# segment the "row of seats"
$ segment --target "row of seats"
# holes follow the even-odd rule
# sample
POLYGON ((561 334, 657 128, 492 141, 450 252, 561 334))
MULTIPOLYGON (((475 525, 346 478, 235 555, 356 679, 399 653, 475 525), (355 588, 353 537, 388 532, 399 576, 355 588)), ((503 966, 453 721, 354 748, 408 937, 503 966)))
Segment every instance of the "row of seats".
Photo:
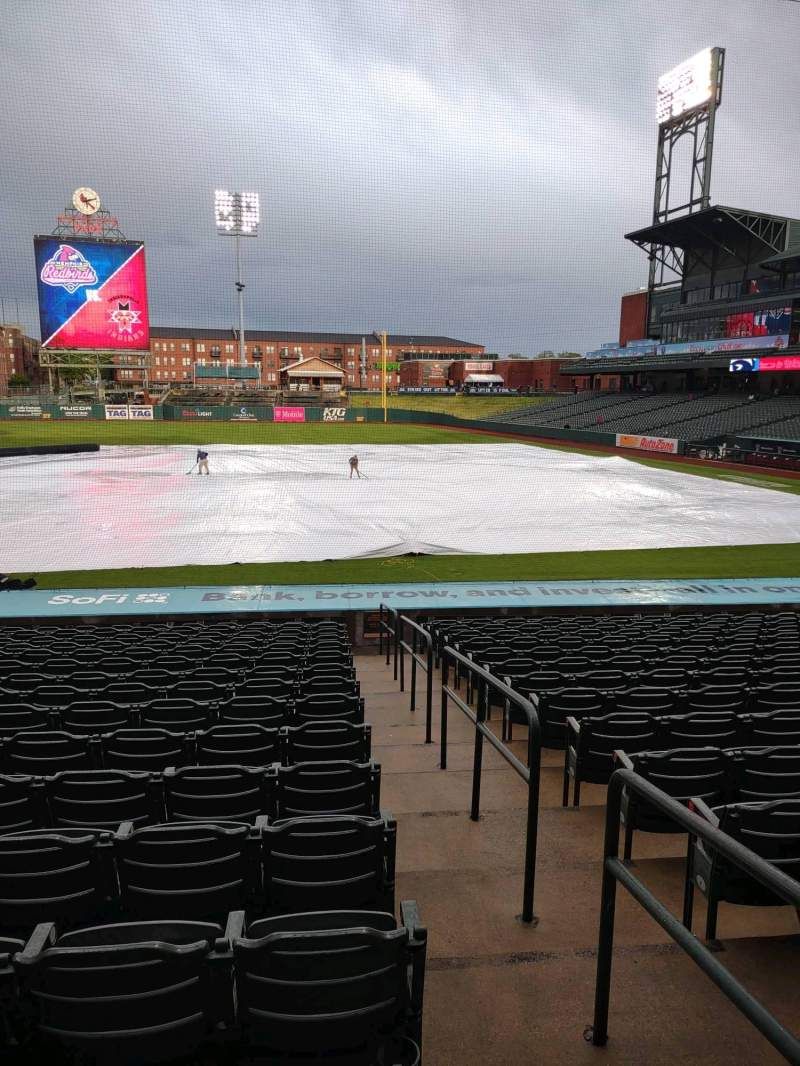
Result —
POLYGON ((159 773, 118 770, 65 771, 42 777, 14 774, 0 774, 0 832, 17 832, 31 829, 60 827, 112 829, 127 820, 139 825, 171 821, 231 820, 253 824, 259 815, 281 818, 323 813, 378 815, 380 794, 380 765, 370 762, 331 761, 262 766, 221 765, 170 767, 159 773))
POLYGON ((277 762, 287 766, 295 763, 339 760, 366 762, 371 758, 371 728, 367 724, 333 720, 305 722, 301 725, 272 728, 256 724, 218 725, 202 731, 185 733, 153 728, 122 729, 100 735, 74 734, 59 730, 21 731, 0 740, 0 772, 48 776, 63 770, 119 769, 158 772, 172 766, 228 764, 259 766, 277 762))
POLYGON ((233 821, 159 824, 136 827, 129 821, 110 831, 93 828, 61 828, 0 835, 0 884, 2 888, 1 933, 6 936, 24 934, 40 922, 52 920, 64 929, 120 920, 168 918, 217 919, 231 909, 245 910, 250 917, 310 910, 366 909, 394 912, 396 822, 386 814, 378 816, 329 815, 275 820, 260 816, 251 824, 233 821))
MULTIPOLYGON (((619 750, 615 756, 616 764, 632 770, 671 797, 684 803, 698 798, 710 807, 728 803, 759 802, 800 797, 800 745, 753 749, 726 749, 715 747, 686 748, 663 751, 648 751, 629 754, 619 750)), ((660 833, 677 832, 674 822, 635 793, 626 790, 623 795, 621 816, 625 827, 625 858, 630 859, 634 831, 639 830, 660 833)))
POLYGON ((259 724, 276 727, 293 725, 312 720, 333 719, 362 722, 364 717, 364 702, 359 696, 334 692, 314 693, 294 701, 267 695, 251 694, 220 699, 178 698, 148 698, 148 693, 130 687, 124 691, 118 689, 113 692, 114 699, 88 699, 63 690, 32 693, 27 700, 0 704, 0 736, 10 736, 19 731, 54 728, 76 733, 99 733, 121 728, 162 728, 180 731, 205 729, 217 724, 259 724), (37 696, 46 702, 36 703, 37 696))
POLYGON ((566 719, 563 806, 569 805, 569 781, 574 781, 573 806, 579 806, 581 782, 607 784, 614 769, 614 753, 619 750, 630 756, 641 752, 702 747, 782 749, 800 744, 800 710, 783 711, 779 710, 762 714, 741 716, 727 712, 697 712, 692 714, 660 716, 645 713, 635 714, 617 713, 577 718, 571 716, 566 719))
POLYGON ((309 1063, 321 1061, 359 1066, 377 1063, 416 1066, 421 1062, 423 992, 427 937, 414 902, 401 903, 401 923, 389 912, 355 910, 312 912, 248 921, 242 911, 231 912, 224 923, 169 920, 104 925, 61 933, 53 922, 37 925, 27 941, 0 940, 0 995, 9 1043, 13 1043, 18 1062, 26 1064, 73 1061, 135 1064, 179 1058, 183 1061, 250 1061, 309 1063))
MULTIPOLYGON (((694 690, 685 690, 662 687, 638 686, 617 691, 606 691, 575 686, 551 691, 531 690, 518 680, 513 684, 520 692, 536 701, 544 747, 562 748, 564 744, 564 728, 568 718, 601 717, 608 714, 649 714, 655 716, 668 716, 684 714, 723 713, 734 716, 749 716, 750 728, 761 729, 762 715, 777 710, 787 711, 787 721, 800 716, 800 686, 780 684, 764 686, 753 690, 735 686, 707 686, 694 690)), ((521 716, 512 708, 505 712, 504 737, 511 739, 513 721, 523 722, 521 716)), ((781 720, 778 730, 785 724, 781 720)))

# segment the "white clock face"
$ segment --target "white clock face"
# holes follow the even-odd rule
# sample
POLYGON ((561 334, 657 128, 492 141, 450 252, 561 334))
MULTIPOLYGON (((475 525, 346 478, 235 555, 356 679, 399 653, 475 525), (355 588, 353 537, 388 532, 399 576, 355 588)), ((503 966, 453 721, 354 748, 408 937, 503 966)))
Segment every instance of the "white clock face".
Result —
POLYGON ((96 213, 100 206, 100 202, 98 194, 90 188, 86 187, 82 187, 77 189, 73 194, 72 201, 74 207, 80 212, 85 215, 90 215, 96 213))

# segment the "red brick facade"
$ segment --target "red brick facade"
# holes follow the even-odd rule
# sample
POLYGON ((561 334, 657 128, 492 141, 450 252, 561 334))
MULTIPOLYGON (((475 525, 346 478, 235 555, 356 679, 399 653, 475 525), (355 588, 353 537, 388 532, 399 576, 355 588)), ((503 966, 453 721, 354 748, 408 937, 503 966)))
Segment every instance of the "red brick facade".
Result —
MULTIPOLYGON (((245 349, 248 365, 260 367, 259 388, 280 388, 280 373, 286 366, 304 359, 317 357, 333 364, 344 372, 346 388, 378 391, 381 387, 381 340, 374 334, 364 335, 366 364, 362 369, 361 334, 326 334, 255 331, 245 334, 245 349)), ((238 340, 234 332, 227 330, 199 330, 153 327, 151 331, 151 363, 149 378, 154 385, 191 384, 194 378, 193 366, 239 366, 238 340)), ((388 387, 393 390, 402 381, 398 368, 405 360, 421 354, 483 354, 483 346, 441 337, 390 335, 387 343, 388 387)), ((117 378, 123 382, 141 381, 141 371, 125 368, 118 362, 117 378)))
POLYGON ((630 341, 641 340, 647 338, 648 314, 648 291, 639 291, 623 295, 621 299, 619 337, 620 346, 624 346, 630 341))
POLYGON ((39 342, 25 335, 20 326, 0 325, 0 392, 7 392, 9 379, 15 374, 24 375, 31 384, 37 383, 39 379, 38 352, 39 342))

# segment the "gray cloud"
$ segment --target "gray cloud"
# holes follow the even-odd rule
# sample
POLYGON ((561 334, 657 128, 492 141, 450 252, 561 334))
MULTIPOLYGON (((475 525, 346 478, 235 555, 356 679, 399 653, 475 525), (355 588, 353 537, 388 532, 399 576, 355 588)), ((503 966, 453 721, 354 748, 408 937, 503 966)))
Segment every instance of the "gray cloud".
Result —
POLYGON ((710 43, 727 47, 726 85, 719 118, 713 189, 715 201, 779 213, 800 214, 791 151, 800 134, 800 73, 796 59, 800 6, 780 0, 591 0, 564 0, 558 5, 522 0, 402 0, 386 6, 367 0, 291 0, 266 6, 249 0, 206 0, 197 8, 170 0, 107 0, 91 8, 60 0, 6 0, 0 27, 7 104, 2 113, 0 296, 36 331, 31 235, 49 230, 73 187, 87 183, 98 189, 129 235, 147 242, 152 320, 161 324, 229 325, 233 322, 232 248, 212 232, 211 193, 216 186, 258 189, 262 197, 263 233, 246 247, 248 322, 255 327, 436 332, 484 342, 491 351, 592 348, 616 335, 619 295, 644 283, 647 263, 621 236, 650 220, 655 148, 654 98, 657 75, 710 43))

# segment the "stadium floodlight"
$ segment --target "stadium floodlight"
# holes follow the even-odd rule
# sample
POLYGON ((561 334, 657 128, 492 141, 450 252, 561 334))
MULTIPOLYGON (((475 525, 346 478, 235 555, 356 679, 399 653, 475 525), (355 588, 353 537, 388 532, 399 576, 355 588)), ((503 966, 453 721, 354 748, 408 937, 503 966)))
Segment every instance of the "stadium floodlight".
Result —
POLYGON ((657 122, 662 125, 709 103, 717 90, 717 77, 715 71, 714 52, 718 50, 708 47, 674 68, 659 78, 657 89, 657 122))
POLYGON ((257 237, 260 220, 260 207, 259 194, 251 192, 246 193, 217 189, 214 194, 214 209, 216 229, 220 236, 235 236, 236 276, 235 284, 239 308, 239 361, 241 366, 246 366, 246 356, 245 351, 243 293, 245 286, 241 277, 241 260, 240 237, 257 237))

